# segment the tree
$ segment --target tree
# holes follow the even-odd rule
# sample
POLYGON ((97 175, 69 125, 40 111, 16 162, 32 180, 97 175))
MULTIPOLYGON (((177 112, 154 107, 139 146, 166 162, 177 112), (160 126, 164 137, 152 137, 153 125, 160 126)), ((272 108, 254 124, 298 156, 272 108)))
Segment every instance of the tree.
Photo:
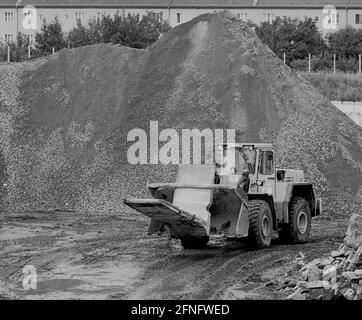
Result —
POLYGON ((78 47, 87 45, 91 45, 103 42, 101 22, 99 19, 93 19, 88 22, 88 26, 83 26, 81 22, 78 20, 77 27, 70 31, 67 38, 68 42, 71 47, 78 47))
POLYGON ((143 16, 141 21, 140 23, 143 37, 142 39, 142 43, 146 45, 150 45, 155 42, 161 37, 165 34, 171 29, 168 23, 163 21, 159 19, 158 15, 152 12, 148 12, 147 15, 143 16))
POLYGON ((57 17, 55 20, 48 25, 44 20, 42 25, 41 32, 36 34, 35 41, 36 39, 36 48, 40 54, 47 54, 52 53, 53 48, 58 51, 66 47, 66 41, 63 34, 61 25, 57 17))
POLYGON ((326 49, 326 45, 322 36, 319 32, 315 21, 310 18, 306 18, 302 21, 297 19, 285 18, 282 19, 279 17, 271 22, 264 22, 259 26, 255 26, 255 30, 260 39, 267 45, 282 59, 285 52, 286 56, 287 63, 297 59, 303 59, 308 56, 309 53, 313 55, 320 55, 324 53, 326 49))
POLYGON ((114 25, 111 29, 114 33, 110 37, 110 42, 134 48, 146 48, 158 40, 161 36, 169 31, 170 27, 167 22, 162 21, 156 13, 152 12, 147 12, 147 14, 142 16, 128 14, 127 16, 123 15, 116 15, 113 21, 114 25))
POLYGON ((113 19, 109 16, 105 16, 101 19, 90 21, 86 27, 79 23, 78 23, 77 27, 70 32, 68 36, 68 41, 71 46, 74 47, 99 43, 110 43, 119 44, 134 48, 145 48, 147 47, 159 39, 162 35, 170 30, 170 27, 167 22, 162 22, 158 15, 152 12, 148 12, 147 14, 142 16, 138 15, 123 15, 116 14, 113 19))
POLYGON ((8 57, 8 48, 10 45, 10 61, 17 62, 27 59, 28 53, 28 49, 30 45, 30 42, 28 36, 22 33, 18 33, 16 40, 16 42, 13 42, 5 44, 0 44, 0 61, 7 61, 8 57))
POLYGON ((30 43, 29 37, 27 35, 20 33, 18 33, 17 40, 14 46, 14 55, 13 59, 16 61, 22 61, 26 59, 28 55, 28 49, 31 44, 30 43))
POLYGON ((348 59, 353 58, 357 59, 358 55, 362 53, 362 30, 360 29, 358 30, 351 27, 347 27, 336 32, 331 33, 327 36, 328 44, 331 52, 337 54, 338 58, 348 59))

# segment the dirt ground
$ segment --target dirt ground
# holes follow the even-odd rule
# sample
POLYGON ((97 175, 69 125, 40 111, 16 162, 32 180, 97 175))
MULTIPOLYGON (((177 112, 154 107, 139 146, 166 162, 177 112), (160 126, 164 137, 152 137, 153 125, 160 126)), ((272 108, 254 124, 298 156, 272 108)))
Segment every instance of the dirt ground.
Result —
POLYGON ((283 299, 293 291, 280 280, 288 278, 292 284, 300 273, 297 263, 300 253, 304 253, 306 262, 325 254, 339 247, 346 229, 347 219, 342 220, 319 217, 313 221, 310 241, 306 244, 289 246, 280 244, 275 241, 271 248, 258 251, 248 251, 243 244, 231 241, 213 240, 205 250, 182 250, 179 243, 169 241, 167 237, 147 236, 147 219, 139 216, 128 216, 105 214, 84 214, 68 212, 40 212, 34 213, 18 214, 12 213, 2 214, 2 226, 0 230, 0 299, 215 299, 283 299), (26 264, 34 266, 37 271, 37 289, 25 290, 22 283, 23 277, 23 268, 26 264))

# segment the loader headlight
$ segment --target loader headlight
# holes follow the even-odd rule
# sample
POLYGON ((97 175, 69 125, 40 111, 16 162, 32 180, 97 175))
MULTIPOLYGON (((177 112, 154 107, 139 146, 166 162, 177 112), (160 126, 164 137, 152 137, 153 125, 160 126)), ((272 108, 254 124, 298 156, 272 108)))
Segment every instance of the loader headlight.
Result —
POLYGON ((258 186, 262 186, 264 182, 265 181, 259 180, 256 181, 256 182, 258 186))

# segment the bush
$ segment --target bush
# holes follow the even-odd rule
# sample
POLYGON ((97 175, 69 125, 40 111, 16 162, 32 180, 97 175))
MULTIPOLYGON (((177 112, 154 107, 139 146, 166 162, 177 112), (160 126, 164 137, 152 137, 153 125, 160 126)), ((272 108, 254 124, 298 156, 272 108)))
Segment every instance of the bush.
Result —
POLYGON ((333 58, 329 56, 323 56, 321 57, 313 57, 312 62, 312 68, 311 68, 313 72, 327 72, 332 70, 333 68, 333 58))
POLYGON ((307 72, 309 67, 309 64, 308 59, 295 59, 297 60, 293 60, 290 64, 290 67, 297 71, 303 72, 307 72))
MULTIPOLYGON (((314 72, 331 71, 333 68, 333 62, 329 57, 321 56, 323 57, 318 57, 312 56, 311 61, 311 71, 314 72)), ((301 59, 295 60, 290 63, 290 66, 297 71, 305 72, 308 71, 309 67, 309 58, 305 58, 307 59, 301 59)))
POLYGON ((357 73, 359 64, 358 63, 358 59, 353 57, 349 57, 351 58, 341 58, 336 61, 336 69, 343 72, 350 72, 357 73))
POLYGON ((302 72, 301 75, 307 80, 323 94, 331 100, 350 101, 362 101, 362 76, 358 74, 352 74, 338 73, 336 74, 323 72, 313 73, 308 73, 302 72))

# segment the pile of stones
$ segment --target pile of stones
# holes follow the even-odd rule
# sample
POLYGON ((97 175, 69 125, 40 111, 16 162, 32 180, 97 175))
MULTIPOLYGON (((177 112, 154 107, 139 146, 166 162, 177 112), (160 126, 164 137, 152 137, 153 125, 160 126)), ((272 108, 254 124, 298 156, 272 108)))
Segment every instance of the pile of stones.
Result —
POLYGON ((326 300, 335 299, 362 300, 362 214, 355 214, 351 217, 344 242, 338 250, 332 251, 328 257, 315 259, 305 265, 301 258, 300 264, 302 273, 301 280, 296 283, 295 291, 286 299, 297 300, 310 300, 319 299, 326 300))

